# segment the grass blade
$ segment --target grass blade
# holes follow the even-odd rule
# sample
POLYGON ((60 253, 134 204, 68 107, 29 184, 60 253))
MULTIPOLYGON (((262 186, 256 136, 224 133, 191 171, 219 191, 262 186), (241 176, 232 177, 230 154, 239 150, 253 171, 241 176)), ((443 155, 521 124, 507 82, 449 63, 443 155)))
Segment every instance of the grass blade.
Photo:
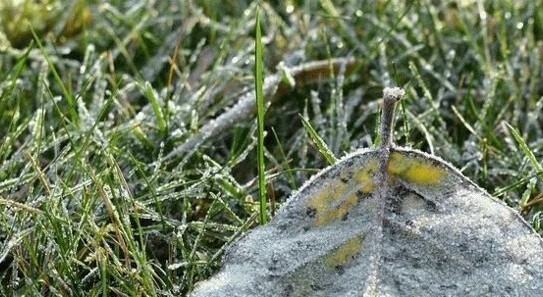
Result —
POLYGON ((68 89, 62 79, 49 55, 46 51, 40 40, 40 39, 31 26, 31 31, 35 41, 41 53, 45 59, 56 82, 61 89, 64 98, 67 102, 67 110, 71 123, 78 127, 79 124, 79 116, 76 109, 76 100, 73 95, 68 89))
POLYGON ((260 224, 266 224, 267 220, 266 211, 267 207, 265 177, 264 152, 264 111, 263 84, 263 52, 261 40, 260 15, 257 8, 256 17, 255 50, 255 87, 257 111, 257 120, 258 130, 257 135, 258 139, 257 148, 258 177, 260 210, 260 224))
POLYGON ((517 130, 508 123, 506 121, 506 124, 509 130, 512 134, 515 139, 518 143, 520 148, 524 153, 532 165, 537 171, 538 173, 543 172, 543 166, 540 164, 535 156, 521 136, 517 130))
POLYGON ((142 90, 149 101, 153 110, 155 114, 158 127, 161 135, 166 135, 168 132, 168 125, 167 123, 159 101, 157 97, 158 95, 149 82, 145 82, 139 85, 142 90))
POLYGON ((317 147, 318 150, 324 157, 330 165, 337 163, 337 159, 333 153, 328 147, 324 141, 317 133, 311 125, 308 120, 301 115, 300 116, 304 127, 308 133, 310 137, 317 147))

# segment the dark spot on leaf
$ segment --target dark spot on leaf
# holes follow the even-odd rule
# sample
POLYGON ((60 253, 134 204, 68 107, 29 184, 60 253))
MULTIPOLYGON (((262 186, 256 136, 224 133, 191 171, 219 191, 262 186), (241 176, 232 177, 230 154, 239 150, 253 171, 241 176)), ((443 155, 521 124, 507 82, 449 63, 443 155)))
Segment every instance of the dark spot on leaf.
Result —
POLYGON ((358 200, 358 202, 362 201, 364 199, 368 198, 370 195, 369 194, 362 191, 363 190, 358 190, 356 193, 358 200))
POLYGON ((308 207, 306 210, 306 215, 311 218, 314 218, 317 212, 316 208, 308 207))
POLYGON ((310 284, 312 285, 310 286, 313 291, 321 291, 325 288, 321 286, 321 285, 313 283, 314 284, 310 284))
POLYGON ((336 271, 338 275, 343 275, 345 273, 345 269, 343 265, 337 265, 335 268, 336 271))
POLYGON ((421 198, 425 200, 426 204, 426 210, 436 213, 434 212, 437 212, 437 204, 436 206, 435 202, 425 199, 421 196, 419 195, 421 198))

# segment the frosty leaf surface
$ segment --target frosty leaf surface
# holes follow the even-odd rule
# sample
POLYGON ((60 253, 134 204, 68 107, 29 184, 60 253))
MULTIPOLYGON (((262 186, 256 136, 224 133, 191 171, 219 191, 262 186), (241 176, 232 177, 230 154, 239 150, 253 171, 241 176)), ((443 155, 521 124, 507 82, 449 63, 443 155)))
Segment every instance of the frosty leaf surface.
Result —
POLYGON ((515 211, 489 195, 445 161, 416 150, 394 147, 392 143, 392 126, 394 105, 404 94, 400 88, 384 89, 383 110, 380 147, 374 150, 363 149, 355 152, 315 175, 283 205, 279 213, 269 224, 257 228, 227 248, 222 270, 212 278, 198 285, 192 296, 461 296, 539 296, 543 290, 543 241, 515 211))
POLYGON ((193 296, 475 296, 504 295, 535 296, 543 292, 543 261, 540 256, 543 252, 542 240, 517 213, 485 192, 444 161, 416 150, 398 148, 391 149, 387 164, 385 181, 375 181, 381 152, 374 150, 362 150, 348 156, 335 165, 324 170, 303 186, 284 206, 270 224, 257 228, 230 247, 225 256, 223 269, 211 279, 199 285, 193 296))

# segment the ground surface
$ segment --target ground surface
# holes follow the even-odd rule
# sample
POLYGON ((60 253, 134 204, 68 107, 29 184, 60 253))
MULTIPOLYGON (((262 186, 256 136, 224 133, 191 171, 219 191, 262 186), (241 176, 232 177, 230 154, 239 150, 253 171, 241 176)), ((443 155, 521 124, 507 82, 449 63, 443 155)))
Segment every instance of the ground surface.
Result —
MULTIPOLYGON (((256 116, 251 112, 239 112, 213 133, 198 138, 204 127, 239 101, 252 95, 254 84, 254 37, 256 1, 108 1, 75 1, 67 6, 60 1, 48 0, 36 5, 35 1, 5 1, 0 4, 0 200, 0 295, 69 296, 112 294, 123 296, 185 294, 198 282, 218 270, 224 246, 258 223, 256 143, 256 116), (28 29, 28 18, 35 32, 28 29)), ((543 10, 541 1, 322 1, 271 1, 260 4, 264 52, 264 76, 281 82, 277 91, 267 90, 270 104, 265 117, 265 157, 271 216, 290 193, 328 163, 313 143, 298 114, 303 115, 337 158, 357 148, 375 147, 382 87, 400 85, 407 93, 397 110, 395 139, 398 144, 435 154, 452 163, 473 181, 517 210, 538 230, 541 218, 541 188, 542 106, 543 10), (345 68, 325 62, 336 58, 351 60, 345 68), (317 68, 295 68, 324 60, 317 68)))

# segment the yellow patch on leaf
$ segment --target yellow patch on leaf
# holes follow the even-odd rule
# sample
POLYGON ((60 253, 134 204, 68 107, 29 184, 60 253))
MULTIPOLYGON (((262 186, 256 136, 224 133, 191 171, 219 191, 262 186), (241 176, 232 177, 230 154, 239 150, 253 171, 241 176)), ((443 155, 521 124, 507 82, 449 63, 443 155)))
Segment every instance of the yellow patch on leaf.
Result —
POLYGON ((445 169, 430 163, 428 161, 415 158, 410 158, 399 152, 392 152, 389 157, 388 170, 390 174, 396 175, 410 182, 421 185, 429 185, 438 183, 443 179, 446 173, 445 169))
POLYGON ((334 251, 327 255, 325 259, 325 265, 329 267, 335 267, 343 265, 346 263, 356 254, 362 249, 363 241, 364 238, 360 236, 356 236, 346 241, 346 242, 341 245, 334 251))
POLYGON ((360 190, 365 193, 369 193, 373 191, 375 186, 372 173, 376 170, 378 164, 376 159, 374 159, 369 161, 365 167, 361 170, 357 171, 355 174, 355 180, 361 185, 360 190))

